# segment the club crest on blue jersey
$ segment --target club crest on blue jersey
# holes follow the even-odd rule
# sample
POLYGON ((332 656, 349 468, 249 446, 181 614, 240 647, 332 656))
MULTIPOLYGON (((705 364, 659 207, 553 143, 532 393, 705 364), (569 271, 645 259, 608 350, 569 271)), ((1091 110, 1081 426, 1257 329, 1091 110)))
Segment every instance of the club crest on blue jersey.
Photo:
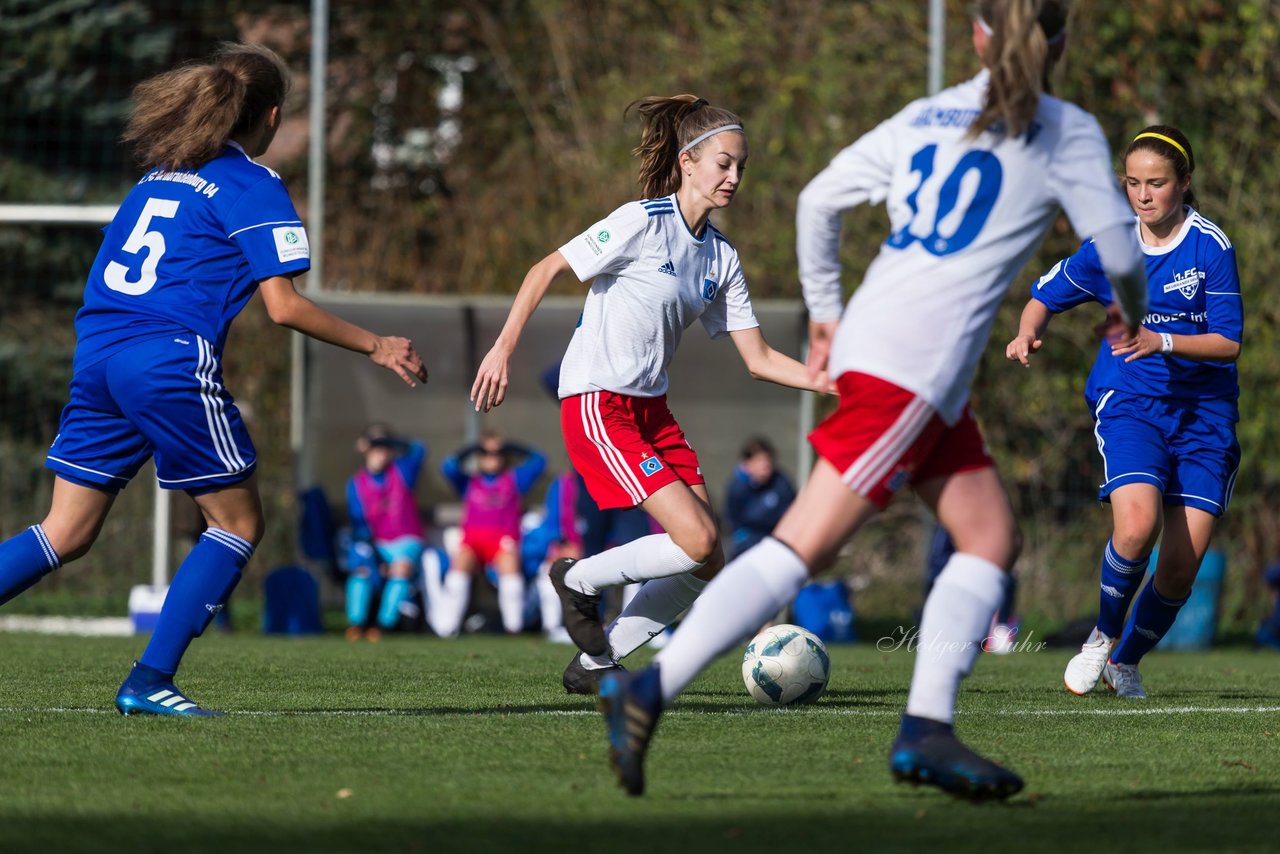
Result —
POLYGON ((718 282, 708 278, 703 281, 701 289, 701 295, 704 300, 709 302, 714 300, 718 291, 718 282))
POLYGON ((1164 285, 1163 290, 1165 294, 1179 290, 1186 299, 1193 299, 1198 289, 1199 283, 1205 274, 1192 267, 1175 276, 1174 280, 1164 285))
POLYGON ((661 460, 655 457, 649 457, 640 461, 639 466, 640 470, 646 477, 651 476, 662 470, 664 466, 661 460))

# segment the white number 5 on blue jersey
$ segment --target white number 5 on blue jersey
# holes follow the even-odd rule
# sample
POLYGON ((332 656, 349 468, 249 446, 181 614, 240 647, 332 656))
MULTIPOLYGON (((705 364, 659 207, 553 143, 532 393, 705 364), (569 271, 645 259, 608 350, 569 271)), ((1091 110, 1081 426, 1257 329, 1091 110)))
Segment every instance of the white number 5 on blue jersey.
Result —
POLYGON ((134 227, 122 247, 123 251, 135 254, 147 249, 147 255, 142 259, 141 268, 138 279, 132 282, 128 278, 130 268, 115 261, 109 262, 104 272, 104 280, 109 289, 130 295, 141 295, 152 289, 157 282, 156 268, 166 249, 165 237, 157 230, 148 230, 153 217, 172 218, 176 216, 179 205, 178 201, 150 198, 146 203, 134 227))

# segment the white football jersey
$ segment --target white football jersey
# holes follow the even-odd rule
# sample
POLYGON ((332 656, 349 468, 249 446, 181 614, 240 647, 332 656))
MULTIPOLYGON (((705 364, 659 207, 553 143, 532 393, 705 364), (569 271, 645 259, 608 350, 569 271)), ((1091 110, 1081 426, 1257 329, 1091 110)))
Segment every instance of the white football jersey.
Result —
POLYGON ((757 325, 736 251, 709 221, 700 240, 689 230, 674 196, 627 203, 558 249, 582 282, 594 278, 579 321, 560 367, 559 398, 600 390, 642 397, 663 395, 668 389, 667 369, 684 330, 698 318, 712 339, 757 325))
POLYGON ((1095 119, 1079 107, 1048 95, 1042 96, 1032 125, 1015 139, 990 130, 971 140, 965 136, 982 108, 989 74, 985 70, 972 80, 916 101, 839 153, 800 195, 797 214, 797 247, 801 280, 811 317, 821 321, 841 318, 829 365, 832 377, 851 370, 874 375, 913 392, 934 406, 948 423, 954 423, 964 408, 977 364, 1003 295, 1062 209, 1081 238, 1132 220, 1133 214, 1120 189, 1105 138, 1095 119), (886 202, 892 231, 841 316, 839 238, 842 212, 859 204, 886 202))

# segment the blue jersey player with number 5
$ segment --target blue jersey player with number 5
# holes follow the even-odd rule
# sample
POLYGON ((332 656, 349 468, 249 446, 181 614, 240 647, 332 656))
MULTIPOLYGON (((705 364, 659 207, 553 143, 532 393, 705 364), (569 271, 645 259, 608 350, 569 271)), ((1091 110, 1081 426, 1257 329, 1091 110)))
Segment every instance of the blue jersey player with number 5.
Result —
MULTIPOLYGON (((1136 217, 1133 227, 1145 254, 1150 308, 1136 336, 1103 340, 1086 385, 1086 397, 1095 418, 1095 433, 1105 472, 1099 498, 1111 504, 1114 531, 1102 554, 1097 626, 1063 672, 1066 689, 1075 694, 1089 693, 1101 678, 1122 699, 1146 698, 1138 661, 1166 635, 1189 594, 1218 518, 1226 511, 1241 457, 1236 432, 1239 388, 1235 363, 1242 347, 1243 311, 1234 247, 1219 227, 1195 210, 1191 183, 1195 160, 1190 142, 1179 129, 1157 124, 1138 133, 1125 151, 1123 184, 1136 217), (1162 543, 1156 573, 1139 593, 1156 540, 1162 543)), ((1111 301, 1110 285, 1101 271, 1095 244, 1089 240, 1073 255, 1057 264, 1037 282, 1021 316, 1019 332, 1006 348, 1006 356, 1027 366, 1054 314, 1090 302, 1106 305, 1111 301)))
POLYGON ((378 336, 338 318, 298 294, 291 279, 310 268, 307 235, 279 175, 251 159, 266 152, 278 128, 291 77, 280 57, 264 47, 228 44, 207 61, 185 65, 139 84, 124 137, 148 172, 128 194, 105 233, 75 323, 78 340, 68 401, 46 463, 56 474, 50 510, 44 520, 0 544, 0 605, 10 600, 60 566, 85 554, 98 536, 117 494, 152 457, 161 487, 188 491, 200 508, 208 527, 176 572, 149 643, 115 696, 121 714, 216 716, 184 695, 172 682, 183 653, 226 603, 263 533, 264 521, 255 477, 255 450, 240 414, 222 382, 221 359, 230 324, 257 289, 273 321, 317 339, 364 354, 411 385, 426 380, 426 369, 407 338, 378 336))
POLYGON ((1023 788, 1020 777, 965 746, 952 731, 955 697, 1004 598, 1007 575, 1018 553, 1018 532, 1009 501, 967 403, 972 378, 1004 292, 1062 210, 1079 235, 1094 236, 1101 264, 1116 290, 1130 333, 1146 311, 1145 277, 1128 207, 1115 182, 1105 137, 1089 113, 1047 94, 1048 71, 1063 49, 1067 14, 1065 0, 979 0, 972 32, 974 47, 985 68, 971 80, 911 104, 844 150, 801 192, 796 216, 800 276, 811 319, 810 371, 828 367, 840 390, 840 406, 809 436, 819 458, 806 484, 770 536, 729 564, 708 586, 649 670, 606 675, 601 687, 614 770, 631 795, 644 791, 643 758, 661 712, 715 657, 748 637, 792 599, 808 578, 831 564, 843 543, 887 505, 894 493, 909 485, 934 512, 956 545, 923 608, 913 679, 889 766, 896 779, 932 784, 961 797, 1004 798, 1023 788), (839 243, 842 212, 856 205, 886 201, 892 230, 843 313, 839 243))

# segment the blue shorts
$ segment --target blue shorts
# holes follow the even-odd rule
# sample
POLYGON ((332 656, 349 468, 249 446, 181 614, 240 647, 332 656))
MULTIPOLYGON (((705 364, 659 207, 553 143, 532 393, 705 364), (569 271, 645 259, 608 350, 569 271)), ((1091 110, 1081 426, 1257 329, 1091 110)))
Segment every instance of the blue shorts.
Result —
POLYGON ((406 535, 392 540, 383 540, 375 541, 375 547, 383 564, 390 564, 402 560, 410 563, 417 567, 423 554, 425 544, 422 538, 410 535, 406 535))
POLYGON ((160 486, 200 494, 245 480, 252 474, 257 460, 253 444, 234 402, 223 386, 219 359, 211 344, 193 333, 146 340, 80 370, 71 380, 70 400, 62 412, 59 432, 49 450, 46 465, 67 480, 113 493, 126 486, 149 457, 154 456, 160 486))
POLYGON ((1096 443, 1104 464, 1104 482, 1100 485, 1099 500, 1107 501, 1115 488, 1132 483, 1151 483, 1163 493, 1163 504, 1198 508, 1218 518, 1227 510, 1241 457, 1234 421, 1196 406, 1194 401, 1142 397, 1108 390, 1094 406, 1096 443))

